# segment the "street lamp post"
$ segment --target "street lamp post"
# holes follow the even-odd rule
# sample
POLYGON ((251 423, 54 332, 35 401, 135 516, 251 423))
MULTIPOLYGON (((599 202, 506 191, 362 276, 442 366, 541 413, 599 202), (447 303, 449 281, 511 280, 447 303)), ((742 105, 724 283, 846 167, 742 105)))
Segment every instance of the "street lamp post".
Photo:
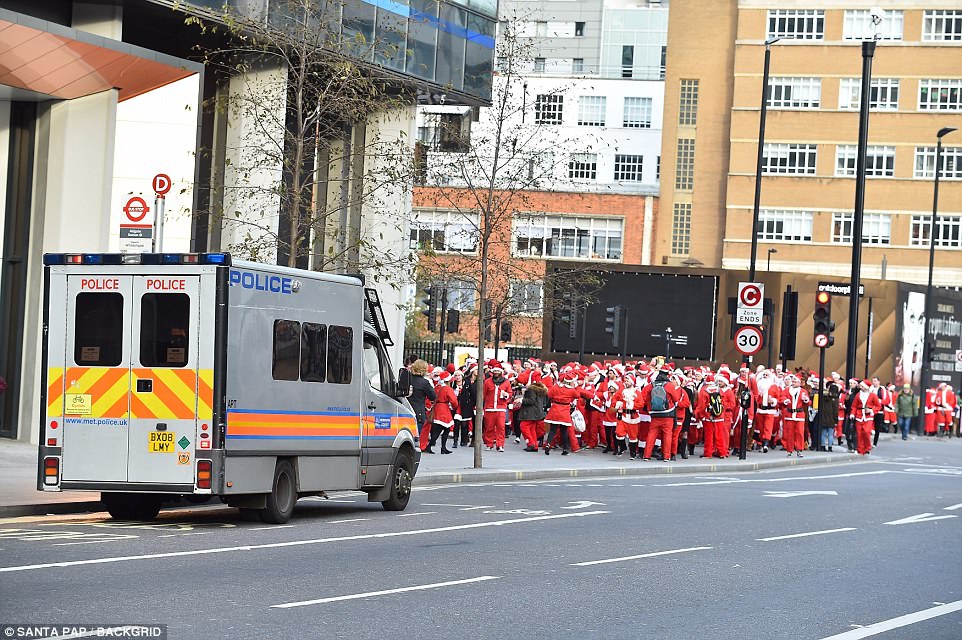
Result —
POLYGON ((751 237, 751 249, 748 281, 754 282, 756 269, 758 231, 760 212, 761 182, 764 154, 764 145, 767 110, 769 73, 770 67, 771 45, 781 39, 776 37, 765 41, 765 48, 761 97, 759 128, 756 168, 753 214, 751 237))
POLYGON ((930 384, 931 372, 930 360, 932 356, 929 335, 929 323, 931 314, 933 293, 933 277, 935 253, 935 238, 937 230, 937 220, 939 185, 941 167, 942 137, 958 129, 952 127, 944 127, 937 132, 937 143, 935 163, 933 206, 929 232, 930 238, 928 274, 925 303, 923 357, 923 373, 921 383, 923 395, 930 384))
POLYGON ((767 267, 766 271, 769 272, 771 271, 771 256, 773 253, 777 253, 777 249, 775 248, 769 248, 767 251, 767 267))
POLYGON ((855 201, 852 228, 852 251, 851 292, 849 306, 846 366, 846 379, 853 379, 856 373, 856 359, 858 327, 858 316, 862 239, 866 169, 866 158, 871 90, 871 72, 876 43, 875 39, 862 42, 862 72, 860 92, 860 112, 857 156, 855 201))

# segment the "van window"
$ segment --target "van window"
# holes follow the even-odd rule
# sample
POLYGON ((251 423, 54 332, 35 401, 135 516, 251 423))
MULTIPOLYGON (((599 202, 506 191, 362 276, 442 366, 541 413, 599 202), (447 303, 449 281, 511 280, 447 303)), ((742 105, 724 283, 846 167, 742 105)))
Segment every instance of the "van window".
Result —
POLYGON ((328 333, 327 368, 328 382, 338 384, 350 384, 352 377, 353 329, 349 327, 330 325, 328 333))
POLYGON ((274 320, 272 376, 274 380, 289 380, 294 381, 298 380, 299 368, 300 340, 300 322, 285 320, 274 320))
POLYGON ((393 376, 388 366, 387 359, 376 338, 370 335, 364 335, 363 363, 365 374, 371 387, 387 395, 392 395, 394 383, 393 376))
POLYGON ((324 382, 326 370, 326 351, 327 329, 325 325, 306 322, 302 324, 301 335, 300 370, 300 380, 308 382, 324 382))
POLYGON ((87 292, 76 295, 75 332, 75 346, 74 361, 81 366, 95 367, 116 366, 121 363, 124 328, 123 323, 123 309, 124 301, 122 293, 112 292, 97 293, 87 292))
POLYGON ((140 363, 145 367, 185 367, 189 357, 189 338, 190 300, 189 295, 182 293, 146 293, 141 298, 140 357, 140 363))

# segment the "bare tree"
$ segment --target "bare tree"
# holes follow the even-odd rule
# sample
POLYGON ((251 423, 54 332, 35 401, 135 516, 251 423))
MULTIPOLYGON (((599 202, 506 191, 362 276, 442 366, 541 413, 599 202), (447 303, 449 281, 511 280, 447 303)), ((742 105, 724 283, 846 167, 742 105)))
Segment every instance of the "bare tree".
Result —
MULTIPOLYGON (((231 250, 262 261, 277 250, 289 266, 309 266, 317 270, 366 271, 385 276, 409 274, 410 255, 406 248, 385 246, 384 239, 405 229, 404 211, 394 211, 385 203, 410 188, 410 143, 402 133, 384 140, 367 125, 385 123, 412 111, 415 91, 357 61, 365 58, 388 63, 404 43, 373 41, 342 16, 343 2, 336 0, 274 0, 262 15, 242 3, 225 3, 223 9, 204 17, 193 15, 187 19, 224 46, 203 48, 204 62, 226 80, 229 87, 207 106, 226 114, 235 134, 227 133, 231 158, 225 171, 223 211, 213 212, 234 235, 231 250), (382 228, 361 228, 361 208, 376 211, 382 228)), ((396 287, 399 280, 387 277, 396 287)))
MULTIPOLYGON (((550 136, 540 109, 548 109, 550 101, 531 103, 524 73, 533 69, 532 42, 518 29, 522 21, 516 15, 501 22, 497 46, 499 68, 494 80, 491 107, 480 110, 480 122, 467 139, 457 118, 449 118, 434 125, 442 127, 437 136, 447 143, 437 154, 422 146, 415 152, 417 181, 421 184, 419 204, 455 212, 454 233, 463 236, 457 241, 443 230, 438 236, 440 245, 451 244, 468 249, 453 256, 448 246, 425 246, 417 270, 419 279, 428 283, 469 282, 476 288, 478 302, 477 325, 478 330, 477 349, 483 367, 485 326, 493 319, 486 309, 499 310, 505 315, 518 312, 512 305, 512 284, 537 283, 557 291, 566 288, 591 288, 593 279, 579 271, 545 273, 543 263, 512 260, 511 239, 512 218, 536 210, 535 194, 559 185, 557 159, 552 149, 565 143, 550 136), (446 251, 443 258, 434 255, 432 249, 446 251)), ((484 375, 480 375, 477 384, 478 411, 475 420, 475 435, 482 432, 484 375)), ((482 467, 481 437, 475 437, 474 467, 482 467)))

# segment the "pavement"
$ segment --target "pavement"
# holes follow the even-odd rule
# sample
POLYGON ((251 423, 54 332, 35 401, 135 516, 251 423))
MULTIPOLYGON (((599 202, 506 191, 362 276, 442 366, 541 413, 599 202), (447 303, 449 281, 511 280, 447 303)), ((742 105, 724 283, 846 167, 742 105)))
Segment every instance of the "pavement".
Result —
MULTIPOLYGON (((627 454, 620 457, 601 453, 601 449, 585 450, 564 457, 556 450, 550 455, 525 452, 523 443, 518 444, 509 439, 503 452, 483 450, 482 455, 483 468, 473 468, 473 449, 461 447, 454 449, 452 455, 423 455, 415 482, 416 487, 471 482, 489 482, 620 476, 636 476, 730 472, 747 472, 787 467, 842 463, 858 460, 860 456, 846 452, 843 445, 831 453, 805 452, 803 458, 789 457, 783 451, 774 450, 767 453, 751 452, 743 462, 736 457, 708 460, 698 458, 700 447, 694 457, 673 462, 630 460, 627 454)), ((0 518, 44 514, 82 513, 102 510, 98 494, 93 492, 42 492, 36 490, 37 446, 17 441, 0 439, 0 469, 4 469, 4 478, 0 485, 0 518)), ((898 446, 900 439, 894 435, 884 434, 880 436, 880 447, 874 452, 884 454, 889 445, 898 446)))
POLYGON ((425 640, 519 637, 532 640, 737 639, 754 640, 958 640, 962 635, 962 558, 954 545, 962 536, 962 441, 883 441, 876 454, 856 461, 742 472, 730 468, 708 474, 439 484, 416 486, 408 510, 388 513, 355 491, 300 501, 294 518, 282 527, 244 521, 226 506, 166 511, 153 523, 113 521, 101 513, 0 519, 0 637, 7 637, 5 624, 166 624, 169 639, 372 638, 403 635, 425 640))

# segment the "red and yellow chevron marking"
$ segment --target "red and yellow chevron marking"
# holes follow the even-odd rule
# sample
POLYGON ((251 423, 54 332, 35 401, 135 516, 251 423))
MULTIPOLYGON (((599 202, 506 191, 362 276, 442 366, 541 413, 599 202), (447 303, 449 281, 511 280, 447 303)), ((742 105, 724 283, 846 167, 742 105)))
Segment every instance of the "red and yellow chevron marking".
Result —
POLYGON ((59 417, 63 416, 64 370, 61 366, 57 368, 48 368, 47 383, 47 418, 59 417))
POLYGON ((329 415, 272 413, 246 413, 230 411, 227 417, 227 437, 254 438, 281 438, 285 437, 326 438, 358 438, 360 431, 358 415, 335 416, 329 415))
POLYGON ((197 418, 200 420, 212 420, 213 392, 213 369, 203 369, 198 371, 197 394, 197 418))
POLYGON ((66 369, 64 394, 87 394, 91 396, 91 413, 83 417, 92 418, 128 418, 128 391, 130 387, 129 370, 125 368, 73 367, 66 369))
POLYGON ((158 368, 151 369, 133 368, 131 372, 131 419, 192 419, 196 416, 197 398, 197 376, 194 370, 158 368), (152 379, 152 392, 137 392, 137 380, 152 379))

